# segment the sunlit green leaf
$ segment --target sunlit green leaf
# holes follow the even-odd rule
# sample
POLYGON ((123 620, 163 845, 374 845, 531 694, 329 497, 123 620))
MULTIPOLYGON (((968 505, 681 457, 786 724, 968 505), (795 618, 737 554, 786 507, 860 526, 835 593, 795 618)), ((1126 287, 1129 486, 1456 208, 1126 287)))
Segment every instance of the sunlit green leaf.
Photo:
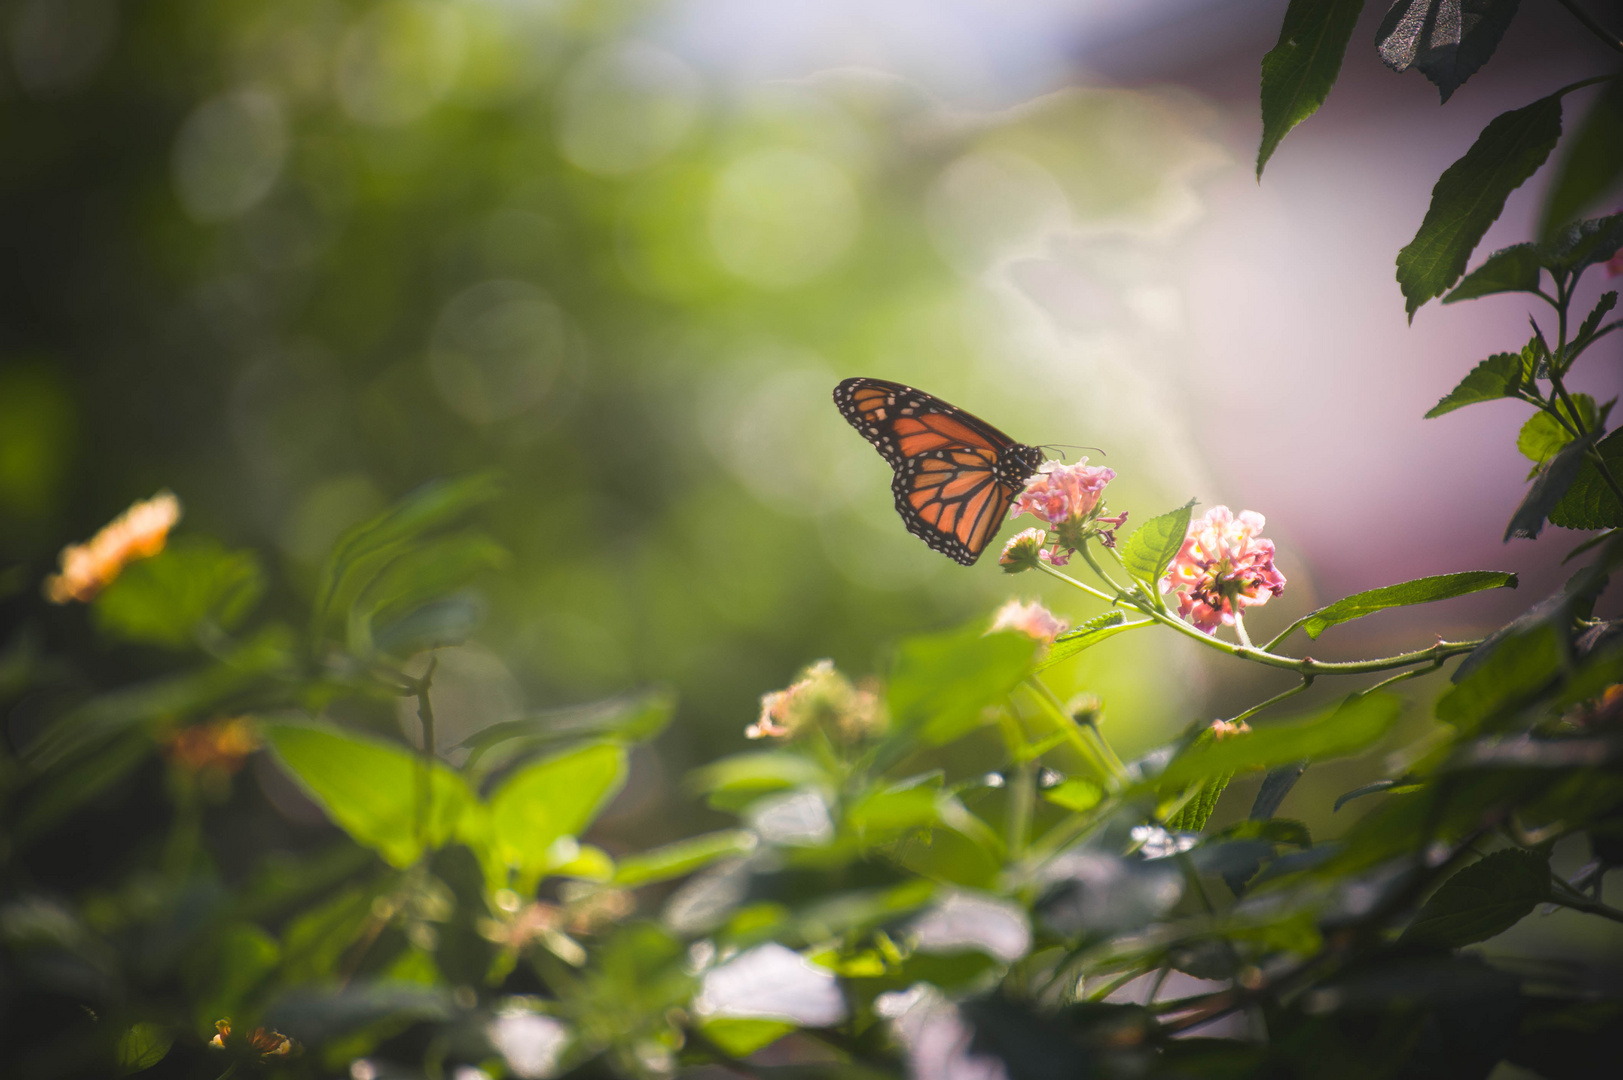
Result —
MULTIPOLYGON (((1517 449, 1536 464, 1549 460, 1574 438, 1572 432, 1555 417, 1542 410, 1529 417, 1518 434, 1517 449)), ((1594 430, 1599 415, 1594 400, 1588 394, 1572 394, 1578 421, 1584 431, 1594 430)), ((1574 415, 1564 402, 1558 405, 1562 416, 1570 421, 1574 415)))
POLYGON ((1102 788, 1090 781, 1081 778, 1071 777, 1041 793, 1045 800, 1075 812, 1086 811, 1096 805, 1102 800, 1104 793, 1102 788))
POLYGON ((1561 96, 1555 94, 1501 115, 1488 124, 1468 152, 1445 171, 1433 189, 1429 209, 1413 240, 1398 254, 1397 274, 1410 319, 1422 304, 1450 288, 1463 275, 1470 255, 1490 225, 1498 218, 1507 197, 1542 165, 1561 134, 1561 96))
POLYGON ((613 880, 616 885, 630 888, 683 876, 723 859, 745 854, 755 849, 757 842, 755 834, 747 830, 733 829, 709 833, 628 856, 620 860, 613 880))
POLYGON ((1593 105, 1568 141, 1568 148, 1546 193, 1540 230, 1541 236, 1550 237, 1579 216, 1623 177, 1623 80, 1613 79, 1600 87, 1593 105))
POLYGON ((1218 774, 1202 783, 1192 798, 1181 807, 1177 813, 1167 819, 1166 824, 1169 829, 1191 832, 1198 832, 1204 829, 1222 794, 1227 787, 1232 774, 1218 774))
POLYGON ((151 1022, 137 1022, 129 1027, 119 1037, 114 1051, 120 1075, 128 1075, 148 1069, 162 1060, 167 1054, 174 1040, 173 1034, 167 1027, 151 1022))
POLYGON ((858 832, 868 834, 871 839, 883 834, 931 826, 938 821, 937 800, 937 789, 929 786, 908 788, 898 791, 879 791, 870 793, 854 802, 846 811, 845 818, 847 825, 858 832))
POLYGON ((504 781, 489 798, 494 847, 498 856, 519 871, 521 880, 533 879, 552 867, 556 860, 555 843, 565 837, 578 837, 624 783, 627 764, 625 747, 612 741, 591 745, 526 765, 504 781))
POLYGON ((1549 855, 1530 851, 1504 850, 1491 854, 1456 873, 1430 898, 1401 936, 1400 943, 1420 947, 1454 948, 1492 938, 1518 922, 1550 894, 1549 855))
POLYGON ((1132 577, 1150 590, 1158 589, 1161 578, 1181 547, 1188 532, 1188 526, 1195 500, 1191 500, 1183 506, 1151 519, 1138 529, 1122 546, 1120 554, 1122 563, 1132 577))
POLYGON ((769 750, 742 753, 720 759, 693 773, 692 782, 696 789, 709 795, 711 804, 721 808, 738 810, 764 794, 802 787, 825 787, 832 790, 835 785, 826 772, 809 758, 787 751, 769 750))
MULTIPOLYGON (((1551 524, 1571 529, 1596 529, 1613 528, 1623 525, 1623 504, 1592 461, 1585 459, 1562 499, 1549 511, 1548 518, 1551 524)), ((1596 450, 1601 454, 1614 481, 1623 485, 1623 429, 1611 433, 1596 444, 1596 450)))
POLYGON ((1290 0, 1275 47, 1263 57, 1261 81, 1262 137, 1255 168, 1258 176, 1284 136, 1321 107, 1338 76, 1348 42, 1364 5, 1362 0, 1290 0))
POLYGON ((209 537, 188 536, 175 539, 157 556, 132 563, 94 602, 93 609, 99 630, 129 641, 179 648, 195 645, 199 629, 209 624, 218 630, 233 630, 257 602, 264 589, 263 574, 256 556, 250 551, 231 552, 209 537))
POLYGON ((1171 761, 1156 783, 1163 788, 1174 788, 1245 769, 1263 769, 1299 760, 1315 761, 1354 754, 1372 745, 1390 731, 1402 712, 1402 700, 1384 692, 1353 696, 1316 718, 1301 723, 1260 725, 1254 731, 1217 741, 1199 743, 1171 761))
POLYGON ((263 724, 265 737, 285 767, 355 841, 376 850, 394 866, 405 867, 416 861, 427 848, 439 847, 451 839, 474 797, 460 776, 436 760, 430 767, 420 755, 399 744, 315 722, 278 722, 263 724))
POLYGON ((728 1017, 716 1017, 704 1021, 700 1026, 704 1036, 725 1052, 735 1057, 745 1057, 769 1045, 796 1029, 796 1025, 775 1020, 728 1017))
POLYGON ((1037 663, 1036 670, 1041 671, 1070 658, 1118 634, 1144 626, 1152 625, 1152 620, 1127 621, 1124 613, 1119 610, 1113 610, 1100 615, 1059 636, 1037 663))
POLYGON ((1328 628, 1389 608, 1435 602, 1493 588, 1516 588, 1519 580, 1515 574, 1506 572, 1473 571, 1426 577, 1362 592, 1344 598, 1313 612, 1302 621, 1302 629, 1315 640, 1328 628))
POLYGON ((963 735, 981 723, 981 711, 1007 694, 1030 670, 1037 643, 1025 635, 1013 633, 982 634, 978 627, 906 639, 898 645, 888 684, 887 701, 895 736, 913 735, 930 744, 944 744, 963 735))

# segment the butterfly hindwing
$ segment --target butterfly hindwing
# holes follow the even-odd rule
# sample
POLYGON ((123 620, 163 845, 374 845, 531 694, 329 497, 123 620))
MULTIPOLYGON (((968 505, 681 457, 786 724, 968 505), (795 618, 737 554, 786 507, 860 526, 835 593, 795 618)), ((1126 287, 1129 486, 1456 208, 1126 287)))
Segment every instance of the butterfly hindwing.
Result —
POLYGON ((1038 451, 1014 441, 977 417, 914 388, 882 380, 858 378, 845 380, 835 389, 834 400, 845 418, 871 442, 895 471, 892 487, 898 511, 909 531, 923 539, 930 547, 967 566, 974 563, 1000 527, 1014 495, 1042 458, 1038 451))

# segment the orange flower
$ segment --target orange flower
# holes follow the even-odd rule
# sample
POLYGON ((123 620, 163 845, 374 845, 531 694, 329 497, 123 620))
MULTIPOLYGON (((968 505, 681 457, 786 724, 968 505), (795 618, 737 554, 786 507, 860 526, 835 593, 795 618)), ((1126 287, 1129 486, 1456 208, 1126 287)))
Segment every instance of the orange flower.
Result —
POLYGON ((244 717, 232 717, 186 727, 172 734, 165 745, 168 755, 175 764, 192 773, 214 768, 230 776, 240 769, 246 756, 260 745, 251 719, 244 717))
MULTIPOLYGON (((264 1059, 288 1057, 298 1052, 298 1044, 288 1037, 272 1029, 258 1027, 246 1038, 246 1050, 264 1059)), ((217 1034, 210 1041, 211 1046, 225 1050, 231 1042, 231 1025, 229 1017, 216 1022, 217 1034)))
POLYGON ((64 604, 70 601, 88 602, 116 578, 129 563, 158 554, 163 549, 169 532, 180 518, 182 510, 179 500, 171 491, 163 490, 149 500, 137 502, 101 530, 87 543, 67 546, 60 554, 61 572, 48 578, 45 583, 45 594, 52 603, 64 604))

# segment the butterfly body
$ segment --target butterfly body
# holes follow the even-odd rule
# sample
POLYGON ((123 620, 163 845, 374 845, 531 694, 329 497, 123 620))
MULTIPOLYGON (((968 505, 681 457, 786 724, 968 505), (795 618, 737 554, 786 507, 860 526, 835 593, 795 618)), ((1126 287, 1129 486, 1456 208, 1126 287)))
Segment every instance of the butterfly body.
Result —
POLYGON ((1044 460, 1040 450, 1017 442, 972 414, 907 385, 871 378, 849 378, 834 389, 833 399, 848 422, 872 443, 894 470, 892 486, 896 507, 908 530, 934 549, 965 565, 973 564, 997 532, 1015 496, 1044 460))

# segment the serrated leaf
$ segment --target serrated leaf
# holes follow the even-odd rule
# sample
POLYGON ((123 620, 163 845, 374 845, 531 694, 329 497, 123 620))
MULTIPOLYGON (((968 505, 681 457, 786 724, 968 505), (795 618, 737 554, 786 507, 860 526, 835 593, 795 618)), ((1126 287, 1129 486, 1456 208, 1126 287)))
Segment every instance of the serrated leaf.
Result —
POLYGON ((1373 744, 1390 730, 1403 710, 1401 700, 1387 693, 1353 695, 1336 707, 1302 723, 1261 726, 1248 733, 1208 743, 1202 741, 1172 760, 1155 783, 1162 788, 1175 788, 1241 769, 1269 768, 1301 760, 1316 761, 1356 753, 1373 744))
POLYGON ((1489 855, 1453 875, 1431 897, 1399 938, 1401 945, 1436 948, 1455 948, 1492 938, 1517 923, 1548 897, 1550 885, 1549 856, 1531 851, 1503 850, 1489 855))
MULTIPOLYGON (((1570 529, 1603 529, 1623 526, 1623 507, 1594 462, 1586 458, 1564 496, 1550 511, 1548 517, 1551 524, 1570 529)), ((1596 444, 1596 448, 1606 462, 1609 471, 1615 480, 1623 484, 1623 429, 1610 434, 1596 444)))
POLYGON ((1309 637, 1315 639, 1329 627, 1393 607, 1415 605, 1449 599, 1492 588, 1517 588, 1518 582, 1517 574, 1505 572, 1472 571, 1426 577, 1362 592, 1339 600, 1312 613, 1303 620, 1302 627, 1309 637))
POLYGON ((1501 114, 1488 124, 1466 154, 1445 170, 1432 192, 1430 206, 1413 240, 1401 250, 1397 259, 1397 276, 1410 318, 1425 302, 1449 289, 1463 275, 1471 252, 1502 211, 1506 198, 1542 165, 1561 135, 1561 97, 1556 93, 1527 106, 1501 114))
POLYGON ((1441 301, 1446 304, 1509 291, 1536 292, 1540 284, 1541 259, 1537 244, 1523 243, 1497 251, 1476 270, 1467 275, 1461 283, 1441 301))
MULTIPOLYGON (((1570 430, 1549 413, 1541 410, 1530 417, 1518 434, 1517 449, 1535 463, 1542 463, 1549 460, 1573 439, 1570 430)), ((1593 398, 1585 394, 1573 394, 1572 398, 1576 411, 1577 425, 1584 431, 1594 431, 1599 425, 1600 415, 1593 398)), ((1559 403, 1558 407, 1562 415, 1570 421, 1574 416, 1574 410, 1567 407, 1565 403, 1559 403)))
POLYGON ((1376 45, 1383 62, 1399 73, 1414 65, 1438 88, 1443 102, 1491 57, 1516 11, 1519 0, 1398 0, 1384 17, 1377 32, 1376 45))
POLYGON ((1601 87, 1593 105, 1568 140, 1568 149, 1560 163, 1546 195, 1541 221, 1540 235, 1548 237, 1579 216, 1623 177, 1623 80, 1613 80, 1601 87))
POLYGON ((1603 294, 1595 306, 1585 318, 1568 349, 1568 358, 1574 357, 1583 350, 1597 334, 1603 317, 1617 306, 1618 298, 1618 291, 1609 291, 1603 294))
POLYGON ((1160 580, 1173 559, 1181 548, 1188 531, 1188 526, 1195 500, 1192 499, 1181 507, 1158 516, 1146 522, 1121 546, 1121 560, 1128 573, 1152 592, 1158 589, 1160 580))
POLYGON ((1204 828, 1232 777, 1232 773, 1219 775, 1205 781, 1193 797, 1174 815, 1166 820, 1167 828, 1178 831, 1199 832, 1204 828))
POLYGON ((1153 620, 1144 620, 1128 623, 1124 613, 1118 610, 1113 610, 1089 620, 1080 626, 1061 635, 1053 642, 1048 651, 1037 663, 1036 670, 1041 671, 1072 657, 1118 634, 1143 626, 1152 625, 1153 620))
POLYGON ((1259 178, 1267 161, 1289 130, 1318 111, 1338 77, 1346 48, 1363 6, 1363 0, 1290 0, 1276 45, 1262 60, 1261 105, 1263 132, 1255 169, 1259 178))
POLYGON ((143 1071, 155 1065, 165 1057, 173 1044, 173 1034, 164 1026, 149 1022, 139 1022, 132 1025, 119 1036, 115 1049, 119 1075, 128 1075, 143 1071))
POLYGON ((1623 245, 1623 211, 1609 216, 1576 222, 1561 229, 1540 245, 1545 267, 1555 272, 1577 276, 1589 267, 1610 260, 1623 245))
POLYGON ((1516 353, 1498 353, 1482 361, 1447 395, 1425 414, 1425 418, 1433 418, 1471 404, 1515 396, 1517 390, 1526 384, 1530 371, 1526 356, 1516 353))
POLYGON ((1564 497, 1575 480, 1584 462, 1584 455, 1600 433, 1593 429, 1585 438, 1569 442, 1555 455, 1538 475, 1508 525, 1503 539, 1507 542, 1514 537, 1536 538, 1550 512, 1564 497))

